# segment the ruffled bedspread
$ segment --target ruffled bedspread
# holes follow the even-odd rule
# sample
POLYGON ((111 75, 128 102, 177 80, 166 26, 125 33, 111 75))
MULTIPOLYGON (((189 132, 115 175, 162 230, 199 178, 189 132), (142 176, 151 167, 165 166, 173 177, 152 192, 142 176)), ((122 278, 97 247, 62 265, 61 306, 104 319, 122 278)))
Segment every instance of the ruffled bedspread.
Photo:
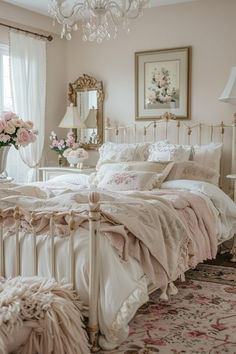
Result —
MULTIPOLYGON (((117 193, 105 192, 100 190, 101 216, 101 231, 110 241, 112 245, 117 251, 122 260, 126 261, 130 256, 139 261, 150 281, 159 286, 165 286, 169 282, 174 280, 187 269, 194 266, 200 261, 215 256, 217 245, 215 221, 214 216, 204 200, 199 196, 186 192, 164 191, 117 193)), ((80 227, 88 228, 88 196, 90 189, 78 190, 74 192, 68 190, 58 195, 44 191, 37 187, 29 186, 17 186, 11 185, 11 188, 0 189, 0 208, 6 210, 2 215, 4 229, 10 234, 15 232, 16 228, 15 212, 17 208, 20 229, 32 233, 32 227, 37 235, 43 234, 50 231, 50 218, 53 217, 55 234, 63 236, 69 235, 69 224, 72 218, 76 229, 80 227)))

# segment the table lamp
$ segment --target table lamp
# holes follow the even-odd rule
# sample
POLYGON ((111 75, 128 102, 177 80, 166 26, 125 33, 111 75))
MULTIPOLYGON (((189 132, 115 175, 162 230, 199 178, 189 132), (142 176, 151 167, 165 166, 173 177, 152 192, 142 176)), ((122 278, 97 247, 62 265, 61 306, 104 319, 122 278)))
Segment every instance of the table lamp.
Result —
POLYGON ((68 105, 65 115, 61 121, 59 125, 60 128, 67 128, 72 129, 75 139, 75 142, 77 139, 77 129, 86 129, 87 127, 82 119, 79 114, 78 109, 77 107, 72 104, 71 103, 69 107, 68 105))

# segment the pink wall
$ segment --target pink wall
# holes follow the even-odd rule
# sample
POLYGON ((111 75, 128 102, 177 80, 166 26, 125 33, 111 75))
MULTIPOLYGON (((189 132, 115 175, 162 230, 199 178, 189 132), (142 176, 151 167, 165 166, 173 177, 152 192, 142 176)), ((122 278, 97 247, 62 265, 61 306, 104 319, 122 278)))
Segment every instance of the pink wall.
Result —
MULTIPOLYGON (((90 74, 103 81, 106 95, 104 111, 104 116, 124 124, 134 123, 134 52, 139 51, 188 46, 192 46, 191 93, 191 119, 203 122, 215 123, 223 121, 231 124, 236 107, 220 102, 218 98, 226 83, 231 66, 236 65, 236 49, 235 45, 236 31, 235 15, 236 11, 236 0, 199 0, 188 3, 145 9, 143 17, 131 23, 131 31, 128 35, 121 31, 117 40, 111 40, 101 44, 82 42, 80 33, 75 33, 72 40, 67 43, 67 81, 71 82, 84 73, 90 74)), ((229 169, 229 158, 226 167, 229 169)))

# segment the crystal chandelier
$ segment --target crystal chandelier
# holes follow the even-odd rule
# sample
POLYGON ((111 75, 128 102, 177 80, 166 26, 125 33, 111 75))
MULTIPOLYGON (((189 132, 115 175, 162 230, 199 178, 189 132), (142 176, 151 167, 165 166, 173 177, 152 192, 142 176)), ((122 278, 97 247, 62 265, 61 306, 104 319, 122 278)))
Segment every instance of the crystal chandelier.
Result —
POLYGON ((108 40, 111 38, 116 38, 119 26, 122 25, 129 33, 129 22, 131 19, 135 19, 143 13, 143 8, 148 4, 149 0, 74 0, 72 5, 72 0, 49 0, 49 12, 54 19, 54 24, 56 19, 62 26, 61 37, 70 40, 72 31, 77 31, 79 27, 77 23, 80 20, 82 32, 82 39, 85 41, 96 41, 100 44, 104 39, 108 40))

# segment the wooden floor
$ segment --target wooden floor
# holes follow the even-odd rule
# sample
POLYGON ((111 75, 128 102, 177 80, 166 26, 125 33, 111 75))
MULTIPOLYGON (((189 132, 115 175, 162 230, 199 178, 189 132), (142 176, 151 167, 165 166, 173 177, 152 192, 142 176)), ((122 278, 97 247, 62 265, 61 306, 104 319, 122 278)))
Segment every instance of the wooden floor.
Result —
POLYGON ((218 265, 222 266, 231 267, 232 267, 236 268, 236 263, 234 262, 230 262, 232 255, 228 253, 224 253, 226 254, 218 254, 215 260, 209 260, 204 263, 218 265))

